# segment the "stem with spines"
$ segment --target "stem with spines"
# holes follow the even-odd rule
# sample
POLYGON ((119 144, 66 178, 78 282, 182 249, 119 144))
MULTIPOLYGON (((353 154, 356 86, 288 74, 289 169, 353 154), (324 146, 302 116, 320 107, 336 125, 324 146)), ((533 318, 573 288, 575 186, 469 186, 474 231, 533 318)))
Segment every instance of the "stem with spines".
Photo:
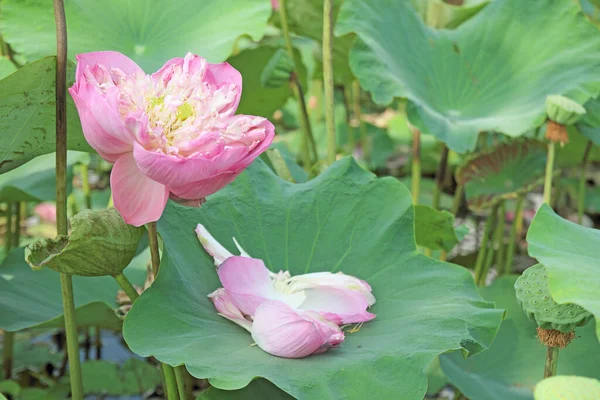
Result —
POLYGON ((412 152, 411 175, 411 189, 413 200, 413 204, 419 204, 420 187, 421 175, 421 143, 420 136, 421 138, 421 133, 419 129, 415 127, 411 127, 412 135, 412 152))
POLYGON ((336 159, 336 144, 334 102, 334 89, 333 66, 333 0, 324 0, 323 11, 323 41, 322 45, 323 53, 323 69, 325 96, 325 110, 327 133, 327 163, 330 164, 334 163, 336 159))
POLYGON ((513 222, 511 227, 511 231, 507 248, 504 266, 502 270, 500 271, 500 275, 507 274, 511 274, 513 271, 513 263, 516 243, 519 238, 518 234, 519 230, 520 220, 522 220, 523 212, 523 207, 525 195, 523 194, 519 194, 516 199, 516 203, 513 222))
MULTIPOLYGON (((56 29, 57 46, 56 79, 56 188, 57 235, 68 235, 67 208, 67 197, 66 193, 67 179, 66 166, 67 156, 66 91, 67 55, 67 36, 65 12, 63 0, 53 0, 56 29)), ((64 312, 66 341, 69 366, 71 390, 71 399, 76 400, 83 400, 83 387, 79 351, 78 335, 75 314, 74 295, 71 275, 61 273, 60 278, 64 312)))
POLYGON ((492 210, 486 221, 482 238, 481 244, 477 258, 475 268, 474 270, 475 274, 475 282, 479 285, 483 282, 485 282, 484 269, 487 249, 488 245, 489 237, 497 215, 498 205, 495 205, 492 210))
POLYGON ((543 198, 544 202, 550 206, 552 206, 551 203, 552 187, 553 169, 555 154, 555 142, 550 141, 548 145, 547 158, 545 173, 544 185, 543 198))
POLYGON ((590 139, 586 146, 584 153, 580 174, 578 193, 578 205, 577 210, 578 224, 582 224, 585 206, 586 175, 586 171, 588 166, 589 157, 593 143, 590 139))

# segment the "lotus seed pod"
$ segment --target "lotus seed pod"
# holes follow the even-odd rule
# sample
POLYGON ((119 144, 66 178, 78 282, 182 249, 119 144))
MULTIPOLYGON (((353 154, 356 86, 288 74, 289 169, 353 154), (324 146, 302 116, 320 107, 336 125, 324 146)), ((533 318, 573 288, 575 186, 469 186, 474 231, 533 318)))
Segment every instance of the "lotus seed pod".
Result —
POLYGON ((595 400, 600 399, 600 382, 596 379, 577 376, 555 376, 543 380, 536 385, 534 395, 535 400, 562 400, 566 399, 589 400, 595 400))
POLYGON ((260 79, 262 86, 269 88, 278 88, 289 82, 292 73, 294 68, 294 63, 285 50, 279 49, 271 58, 263 70, 260 79))
POLYGON ((584 325, 592 318, 592 314, 576 304, 558 304, 552 298, 548 289, 548 276, 544 266, 540 263, 527 269, 515 282, 516 298, 529 319, 536 323, 541 328, 547 330, 556 330, 565 333, 569 333, 573 331, 575 327, 584 325))
POLYGON ((578 121, 586 112, 585 108, 578 103, 566 97, 558 95, 551 95, 546 97, 546 111, 549 119, 561 125, 571 125, 578 121))
POLYGON ((27 246, 25 250, 25 259, 34 270, 46 267, 65 274, 87 276, 119 275, 135 256, 139 242, 144 231, 144 227, 136 227, 126 224, 117 209, 111 208, 98 211, 84 210, 71 219, 71 225, 72 229, 70 235, 61 235, 54 239, 45 239, 39 240, 27 246))

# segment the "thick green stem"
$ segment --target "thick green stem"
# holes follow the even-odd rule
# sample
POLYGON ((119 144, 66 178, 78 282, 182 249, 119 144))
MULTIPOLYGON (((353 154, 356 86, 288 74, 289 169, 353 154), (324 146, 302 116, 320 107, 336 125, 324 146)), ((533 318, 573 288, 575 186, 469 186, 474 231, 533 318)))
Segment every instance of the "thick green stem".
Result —
POLYGON ((420 138, 421 134, 420 130, 415 127, 411 127, 412 133, 412 157, 411 180, 411 190, 413 198, 413 202, 415 205, 419 203, 420 188, 421 174, 421 142, 420 138))
POLYGON ((313 135, 301 85, 297 77, 298 69, 296 63, 292 44, 288 26, 287 13, 287 7, 286 0, 280 0, 280 5, 279 9, 282 32, 284 39, 288 55, 293 62, 294 70, 291 77, 291 85, 298 104, 298 113, 301 118, 301 128, 304 134, 302 147, 305 169, 310 170, 312 164, 310 161, 310 151, 312 146, 313 158, 314 163, 318 160, 315 143, 313 135))
POLYGON ((547 156, 547 160, 545 174, 544 187, 543 198, 545 203, 551 206, 552 183, 553 173, 553 169, 555 154, 555 142, 549 142, 548 147, 547 156))
POLYGON ((166 387, 164 388, 166 393, 165 397, 169 400, 179 400, 177 383, 174 368, 168 365, 163 363, 161 367, 165 382, 166 387))
POLYGON ((5 227, 6 231, 5 234, 4 249, 5 257, 7 256, 12 248, 13 232, 12 233, 13 225, 13 209, 14 211, 13 203, 8 202, 6 206, 6 223, 5 227))
POLYGON ((159 271, 160 261, 160 257, 159 253, 158 242, 157 227, 156 222, 151 222, 146 225, 148 231, 150 252, 151 252, 151 264, 154 277, 156 279, 159 271))
POLYGON ((436 185, 435 186, 433 195, 432 208, 439 209, 440 199, 444 184, 447 167, 448 156, 449 150, 447 146, 444 146, 441 154, 440 161, 437 168, 436 172, 435 181, 436 185))
POLYGON ((136 301, 139 297, 139 295, 136 289, 126 277, 122 272, 121 274, 114 276, 114 278, 117 282, 123 291, 125 292, 132 302, 132 303, 136 301))
POLYGON ((452 207, 451 211, 454 216, 456 216, 460 208, 462 201, 462 200, 464 193, 464 186, 459 184, 456 188, 455 190, 452 207))
POLYGON ((316 79, 312 81, 311 90, 315 97, 316 101, 316 105, 314 109, 314 120, 318 123, 322 121, 323 117, 324 100, 323 85, 323 81, 320 79, 316 79))
POLYGON ((589 157, 593 143, 590 139, 587 144, 584 153, 580 174, 578 195, 578 199, 577 204, 578 204, 577 211, 578 223, 582 224, 585 206, 586 177, 586 172, 588 167, 589 157))
MULTIPOLYGON (((67 57, 67 32, 64 5, 63 0, 53 0, 56 27, 57 49, 56 80, 56 192, 57 227, 57 235, 68 235, 67 208, 67 196, 66 192, 67 180, 66 168, 67 156, 66 91, 67 57)), ((83 400, 83 387, 79 351, 78 335, 75 317, 74 295, 71 276, 61 273, 60 278, 64 312, 66 341, 70 375, 71 395, 72 400, 83 400)))
POLYGON ((353 112, 355 120, 358 125, 359 135, 359 140, 362 152, 362 156, 364 160, 369 161, 370 159, 370 144, 368 140, 366 126, 362 119, 362 114, 360 98, 361 98, 361 92, 360 85, 358 80, 354 80, 352 85, 353 97, 353 112))
POLYGON ((492 210, 486 221, 482 238, 481 246, 477 258, 474 273, 475 271, 475 282, 479 285, 481 281, 485 282, 485 278, 483 275, 483 270, 485 265, 486 255, 489 239, 490 234, 495 221, 496 216, 498 208, 497 204, 492 210))
POLYGON ((80 166, 81 178, 81 183, 85 201, 85 207, 90 210, 92 207, 91 193, 89 183, 89 169, 87 165, 83 164, 80 166))
POLYGON ((186 386, 186 376, 187 372, 182 364, 181 366, 175 367, 174 369, 176 380, 176 382, 179 394, 179 400, 191 400, 191 396, 189 396, 186 386))
POLYGON ((516 201, 513 223, 512 223, 510 236, 506 253, 505 263, 503 268, 500 272, 500 275, 506 274, 507 275, 513 273, 513 262, 516 244, 519 239, 519 235, 518 234, 519 230, 520 220, 522 220, 523 213, 523 209, 525 194, 518 194, 516 201))
POLYGON ((323 13, 323 69, 325 96, 325 110, 327 133, 327 160, 328 164, 334 163, 336 159, 336 143, 335 124, 334 101, 333 55, 333 14, 332 10, 333 4, 333 0, 324 0, 323 13))
POLYGON ((545 363, 544 374, 544 378, 552 377, 556 375, 558 358, 559 348, 557 347, 547 347, 546 358, 545 363))

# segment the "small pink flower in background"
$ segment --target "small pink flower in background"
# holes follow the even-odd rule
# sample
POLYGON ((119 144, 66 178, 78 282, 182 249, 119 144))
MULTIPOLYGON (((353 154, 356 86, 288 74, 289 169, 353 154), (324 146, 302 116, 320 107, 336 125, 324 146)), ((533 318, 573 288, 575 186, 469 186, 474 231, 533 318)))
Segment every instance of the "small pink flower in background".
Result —
POLYGON ((69 90, 76 104, 86 139, 95 150, 106 160, 114 163, 111 180, 114 203, 126 222, 138 226, 159 219, 169 197, 186 204, 199 204, 202 199, 230 183, 259 155, 269 147, 274 135, 274 126, 266 118, 244 115, 235 115, 242 91, 242 76, 227 63, 211 64, 201 57, 188 53, 185 57, 170 60, 156 73, 147 76, 132 60, 117 52, 97 52, 77 55, 76 83, 69 90))
POLYGON ((213 257, 222 286, 209 296, 219 314, 248 330, 260 348, 273 355, 289 358, 299 358, 324 352, 330 348, 338 346, 345 339, 340 325, 366 322, 372 320, 376 316, 366 310, 376 302, 368 283, 355 277, 340 273, 322 272, 291 276, 288 271, 275 273, 268 270, 262 260, 251 258, 233 238, 241 256, 235 256, 222 246, 206 229, 203 225, 199 224, 196 229, 196 233, 205 250, 213 257))
POLYGON ((43 202, 38 204, 34 207, 34 211, 40 218, 44 222, 49 223, 56 224, 56 205, 53 203, 47 202, 43 202))
POLYGON ((271 4, 273 9, 278 12, 280 5, 278 0, 271 0, 271 4))

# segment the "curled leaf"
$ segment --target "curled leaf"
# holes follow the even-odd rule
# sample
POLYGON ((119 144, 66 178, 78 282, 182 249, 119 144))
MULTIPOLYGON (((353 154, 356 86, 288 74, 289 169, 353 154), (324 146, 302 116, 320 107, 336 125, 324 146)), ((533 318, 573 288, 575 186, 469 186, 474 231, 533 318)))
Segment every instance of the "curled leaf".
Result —
POLYGON ((87 276, 101 276, 108 275, 115 276, 121 273, 134 257, 144 229, 126 224, 116 209, 111 208, 97 211, 86 210, 79 213, 71 219, 72 230, 70 235, 61 235, 53 239, 42 239, 28 245, 25 250, 25 259, 34 270, 46 267, 65 274, 87 276))

